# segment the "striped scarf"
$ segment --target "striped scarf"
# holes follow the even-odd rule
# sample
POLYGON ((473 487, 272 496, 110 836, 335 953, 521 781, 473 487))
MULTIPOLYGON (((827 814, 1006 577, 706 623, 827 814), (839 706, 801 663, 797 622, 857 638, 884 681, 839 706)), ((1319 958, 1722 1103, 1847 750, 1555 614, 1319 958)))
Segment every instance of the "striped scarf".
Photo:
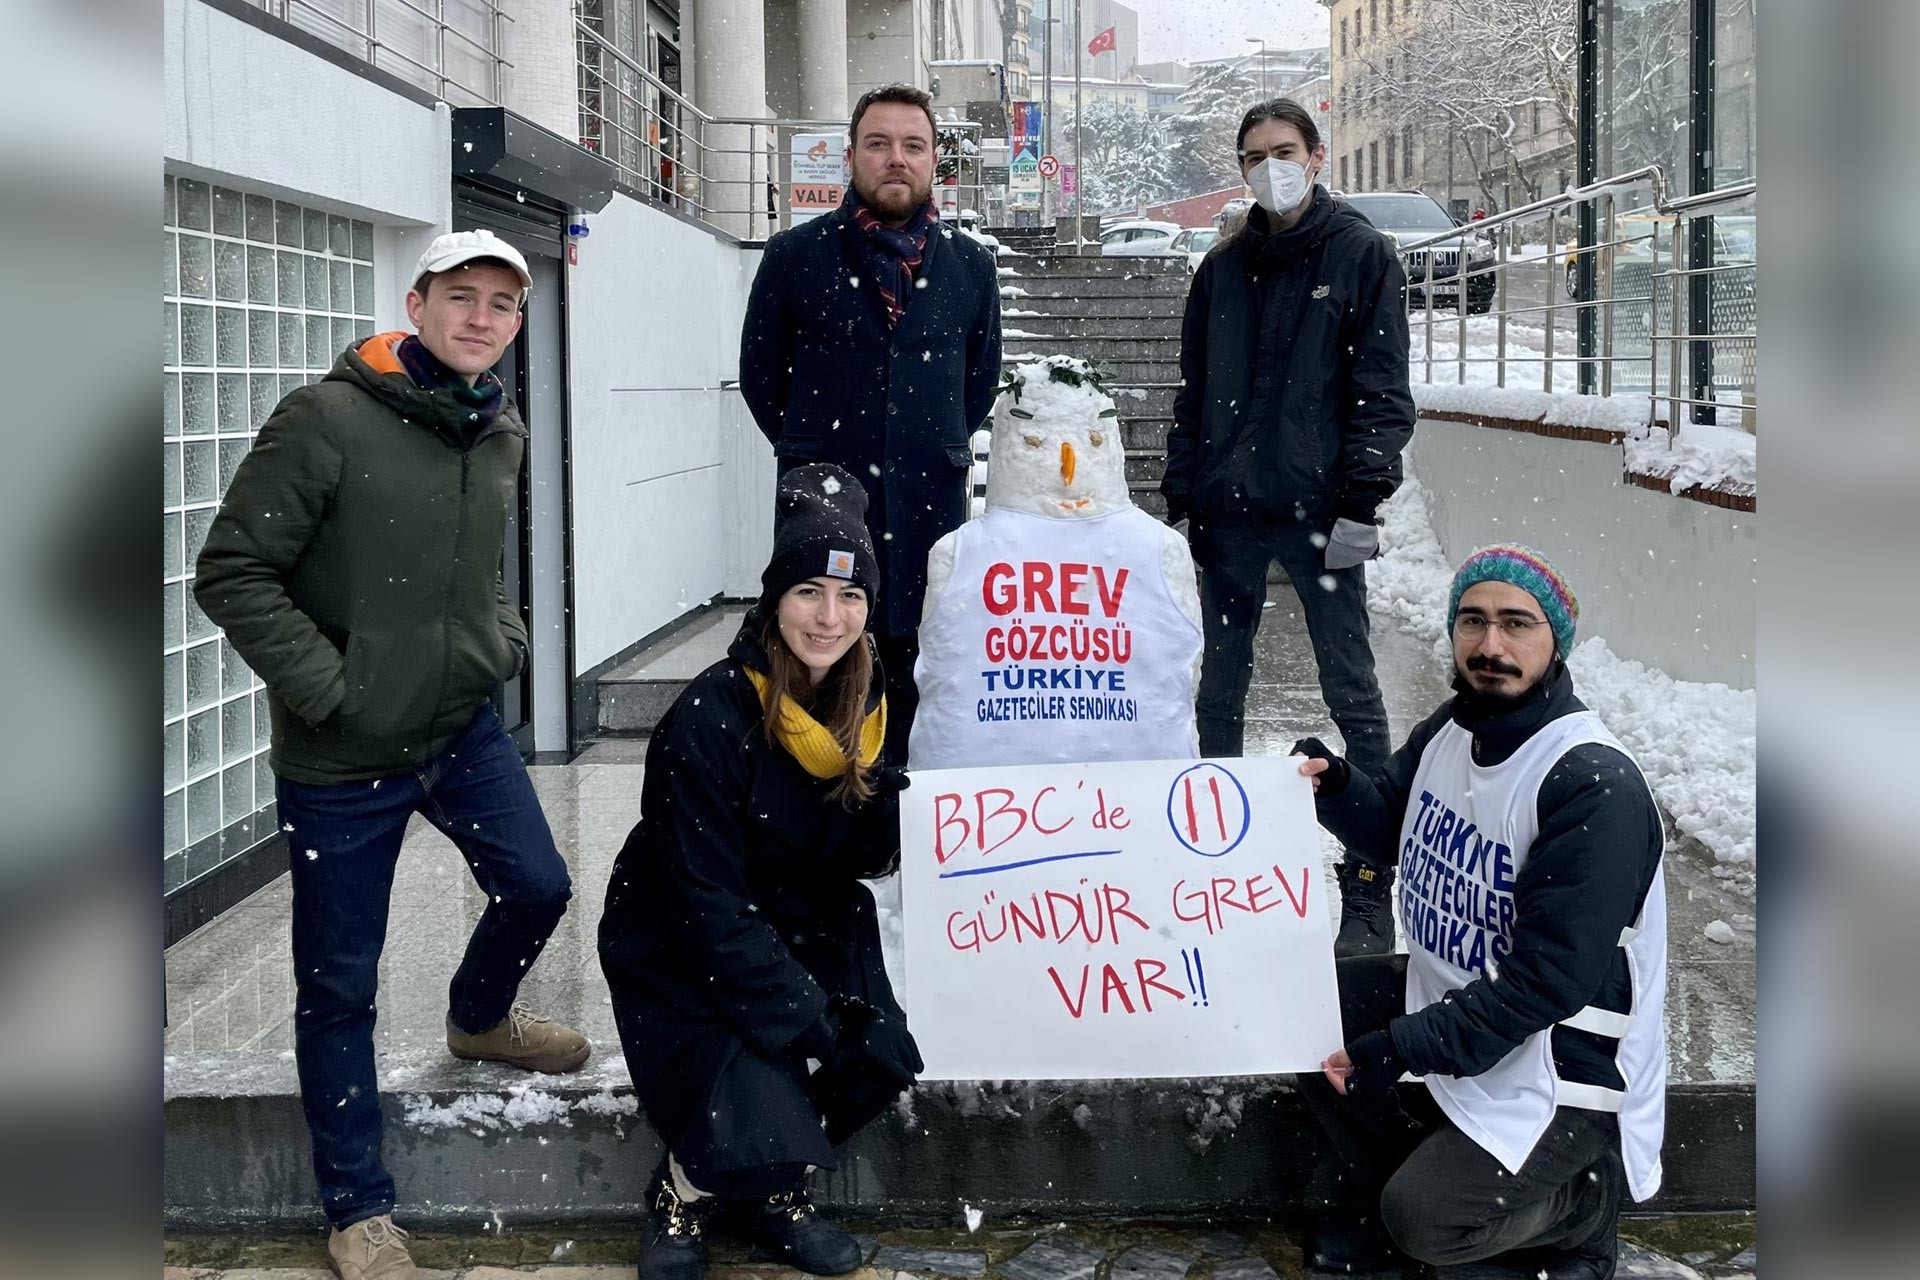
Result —
POLYGON ((928 233, 939 215, 931 200, 917 211, 904 227, 895 229, 882 225, 856 191, 850 187, 846 198, 854 222, 866 236, 868 244, 868 267, 886 305, 890 327, 895 327, 904 315, 925 250, 928 233))

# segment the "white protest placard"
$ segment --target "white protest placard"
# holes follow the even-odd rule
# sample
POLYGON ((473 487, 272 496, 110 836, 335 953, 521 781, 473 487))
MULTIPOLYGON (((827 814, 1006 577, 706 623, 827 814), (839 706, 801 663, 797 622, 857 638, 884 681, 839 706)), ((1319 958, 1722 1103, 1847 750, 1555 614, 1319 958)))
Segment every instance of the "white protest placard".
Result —
POLYGON ((795 133, 790 141, 789 206, 792 223, 797 224, 837 208, 842 200, 848 178, 845 152, 847 144, 843 133, 811 134, 795 133))
POLYGON ((931 1079, 1078 1079, 1250 1075, 1310 1071, 1342 1044, 1325 881, 1310 786, 1293 759, 1271 757, 916 771, 900 800, 906 1008, 931 1079))

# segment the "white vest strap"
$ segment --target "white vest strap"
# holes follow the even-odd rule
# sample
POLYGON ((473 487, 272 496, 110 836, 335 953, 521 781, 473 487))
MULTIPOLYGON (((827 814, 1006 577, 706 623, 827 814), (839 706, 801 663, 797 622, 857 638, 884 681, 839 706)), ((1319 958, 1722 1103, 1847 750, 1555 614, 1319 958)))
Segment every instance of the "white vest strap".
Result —
POLYGON ((1632 1014, 1605 1010, 1591 1005, 1582 1009, 1572 1016, 1561 1021, 1558 1025, 1615 1039, 1623 1039, 1632 1025, 1632 1014))
POLYGON ((1638 926, 1630 925, 1622 928, 1619 938, 1618 945, 1623 948, 1629 945, 1639 934, 1638 926))
POLYGON ((1557 1105, 1609 1113, 1617 1113, 1621 1111, 1625 1096, 1624 1092, 1590 1084, 1564 1081, 1558 1083, 1555 1099, 1557 1105))

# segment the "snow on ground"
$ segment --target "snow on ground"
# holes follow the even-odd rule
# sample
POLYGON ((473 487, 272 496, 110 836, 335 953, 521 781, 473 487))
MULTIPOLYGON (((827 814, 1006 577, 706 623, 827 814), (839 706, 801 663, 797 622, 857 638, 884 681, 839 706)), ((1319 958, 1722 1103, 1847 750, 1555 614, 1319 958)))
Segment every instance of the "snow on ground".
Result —
POLYGON ((1628 470, 1665 479, 1671 492, 1678 492, 1697 484, 1750 495, 1757 491, 1757 437, 1741 429, 1707 424, 1684 424, 1676 437, 1657 430, 1648 438, 1627 440, 1625 459, 1628 470))
MULTIPOLYGON (((1590 637, 1578 643, 1568 662, 1580 697, 1633 753, 1660 804, 1680 832, 1712 851, 1720 878, 1749 884, 1756 856, 1756 693, 1719 684, 1676 681, 1663 672, 1614 654, 1603 637, 1590 637)), ((1446 606, 1453 568, 1434 536, 1426 492, 1410 469, 1405 484, 1382 508, 1381 556, 1367 567, 1369 610, 1397 622, 1403 630, 1430 640, 1439 652, 1446 653, 1446 606)))
POLYGON ((1756 698, 1753 690, 1734 690, 1725 685, 1677 681, 1658 670, 1615 655, 1602 637, 1579 642, 1569 662, 1580 696, 1635 755, 1659 802, 1681 832, 1700 841, 1733 878, 1754 864, 1756 848, 1755 765, 1756 733, 1756 698))

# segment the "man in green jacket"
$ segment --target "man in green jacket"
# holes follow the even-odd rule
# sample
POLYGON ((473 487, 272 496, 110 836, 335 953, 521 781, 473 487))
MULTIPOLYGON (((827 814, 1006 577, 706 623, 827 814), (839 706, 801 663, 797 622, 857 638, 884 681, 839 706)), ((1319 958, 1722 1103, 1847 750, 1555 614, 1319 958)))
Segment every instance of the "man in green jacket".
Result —
POLYGON ((449 987, 448 1044, 454 1055, 546 1072, 577 1071, 591 1052, 584 1037, 517 1004, 515 992, 566 909, 572 886, 523 764, 493 709, 490 696, 527 661, 526 628, 499 581, 505 526, 528 433, 491 369, 518 331, 531 278, 520 252, 486 231, 440 235, 419 261, 406 302, 417 335, 381 333, 344 352, 323 381, 294 390, 280 403, 236 473, 197 563, 194 596, 269 688, 278 813, 291 853, 296 1058, 334 1263, 346 1280, 412 1277, 404 1233, 391 1224, 395 1187, 381 1160, 382 1126, 373 1048, 376 983, 397 859, 409 817, 420 812, 458 847, 489 900, 449 987))

